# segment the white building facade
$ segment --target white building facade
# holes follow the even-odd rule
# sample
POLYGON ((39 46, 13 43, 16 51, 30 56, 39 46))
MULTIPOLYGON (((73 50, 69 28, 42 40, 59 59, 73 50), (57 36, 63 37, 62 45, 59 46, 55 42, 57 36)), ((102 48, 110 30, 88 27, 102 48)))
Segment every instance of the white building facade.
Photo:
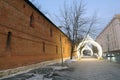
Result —
POLYGON ((99 35, 96 39, 97 42, 102 46, 103 52, 109 52, 107 51, 112 52, 120 52, 120 14, 116 15, 115 15, 111 21, 106 27, 99 35))

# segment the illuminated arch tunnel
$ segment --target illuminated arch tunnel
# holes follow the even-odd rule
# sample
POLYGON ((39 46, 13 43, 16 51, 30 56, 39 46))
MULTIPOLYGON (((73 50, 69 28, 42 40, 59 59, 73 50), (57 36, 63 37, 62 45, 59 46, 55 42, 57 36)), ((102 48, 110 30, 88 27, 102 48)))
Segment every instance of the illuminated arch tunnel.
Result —
MULTIPOLYGON (((102 58, 102 53, 103 55, 102 51, 102 47, 96 42, 92 39, 85 39, 87 40, 83 41, 80 43, 79 44, 77 48, 77 56, 79 60, 83 55, 83 51, 85 50, 85 46, 84 48, 83 45, 88 44, 90 44, 96 47, 98 51, 97 58, 100 59, 102 58), (82 47, 83 47, 83 48, 82 49, 82 47)), ((91 54, 93 54, 93 50, 89 48, 87 49, 91 51, 92 50, 91 54)))

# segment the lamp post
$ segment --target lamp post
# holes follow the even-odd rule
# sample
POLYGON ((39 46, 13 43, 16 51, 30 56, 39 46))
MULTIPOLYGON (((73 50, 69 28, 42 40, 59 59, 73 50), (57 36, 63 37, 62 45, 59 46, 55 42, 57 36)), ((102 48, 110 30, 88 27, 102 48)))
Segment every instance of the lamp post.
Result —
POLYGON ((108 43, 107 41, 108 51, 108 55, 109 53, 109 34, 107 34, 107 39, 108 43))
POLYGON ((61 57, 62 67, 63 65, 63 57, 62 46, 62 37, 60 33, 60 41, 61 53, 61 57))

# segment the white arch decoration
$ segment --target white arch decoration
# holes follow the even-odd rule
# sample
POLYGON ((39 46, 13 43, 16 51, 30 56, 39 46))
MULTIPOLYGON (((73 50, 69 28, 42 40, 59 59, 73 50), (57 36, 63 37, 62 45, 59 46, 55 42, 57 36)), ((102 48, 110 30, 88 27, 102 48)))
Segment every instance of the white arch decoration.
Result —
POLYGON ((89 50, 91 52, 91 56, 93 56, 93 51, 88 45, 84 45, 86 46, 82 48, 81 53, 81 57, 83 57, 83 51, 85 50, 89 50))
POLYGON ((86 39, 84 40, 86 41, 83 41, 78 45, 77 50, 77 56, 79 60, 82 55, 81 54, 81 50, 80 49, 83 45, 91 43, 89 44, 91 44, 96 47, 97 47, 98 51, 98 57, 97 55, 98 59, 101 59, 102 57, 102 47, 96 42, 88 35, 86 39))

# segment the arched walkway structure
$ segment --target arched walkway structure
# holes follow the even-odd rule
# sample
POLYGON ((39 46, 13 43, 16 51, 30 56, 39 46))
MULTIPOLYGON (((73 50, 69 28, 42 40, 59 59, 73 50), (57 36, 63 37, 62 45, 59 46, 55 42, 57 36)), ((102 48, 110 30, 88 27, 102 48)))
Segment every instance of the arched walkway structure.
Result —
POLYGON ((81 52, 82 52, 82 50, 84 47, 84 45, 89 44, 93 45, 93 46, 97 47, 98 53, 97 57, 100 58, 102 58, 102 47, 96 42, 88 35, 87 34, 87 38, 80 43, 79 44, 77 48, 77 56, 79 60, 82 56, 83 56, 81 52), (83 48, 82 49, 82 47, 83 47, 83 48))
POLYGON ((85 45, 81 50, 81 58, 83 55, 83 51, 85 50, 89 50, 91 54, 92 57, 93 55, 93 50, 87 45, 85 45))

